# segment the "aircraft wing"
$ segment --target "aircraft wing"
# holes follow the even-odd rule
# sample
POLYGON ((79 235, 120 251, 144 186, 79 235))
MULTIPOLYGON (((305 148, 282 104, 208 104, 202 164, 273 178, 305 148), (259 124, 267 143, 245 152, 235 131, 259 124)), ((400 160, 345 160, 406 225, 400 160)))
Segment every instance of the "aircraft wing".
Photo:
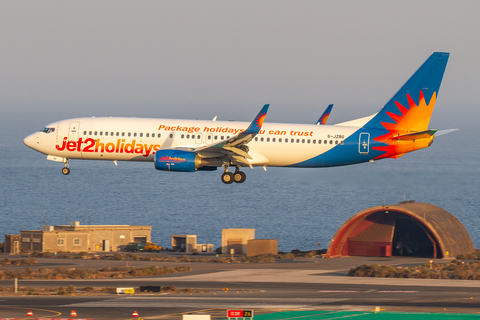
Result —
POLYGON ((325 125, 327 122, 329 116, 333 107, 333 104, 330 104, 316 123, 316 125, 325 125))
POLYGON ((197 148, 192 151, 205 158, 226 156, 237 162, 249 165, 251 164, 246 159, 253 159, 251 155, 248 154, 249 150, 247 144, 259 133, 262 126, 270 104, 265 104, 250 124, 248 128, 242 132, 229 138, 207 146, 197 148))

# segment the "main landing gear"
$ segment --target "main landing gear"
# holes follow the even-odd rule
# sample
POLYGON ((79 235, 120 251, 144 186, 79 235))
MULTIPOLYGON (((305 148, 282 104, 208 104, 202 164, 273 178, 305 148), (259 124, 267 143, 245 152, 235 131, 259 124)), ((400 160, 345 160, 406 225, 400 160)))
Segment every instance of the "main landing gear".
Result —
POLYGON ((68 175, 70 172, 69 163, 67 158, 65 161, 65 166, 66 167, 62 168, 62 172, 64 175, 68 175))
POLYGON ((240 171, 238 167, 237 167, 235 172, 234 173, 228 172, 228 167, 225 167, 225 171, 222 175, 221 178, 222 182, 226 184, 230 184, 234 182, 237 183, 243 183, 246 179, 246 175, 244 172, 240 171))

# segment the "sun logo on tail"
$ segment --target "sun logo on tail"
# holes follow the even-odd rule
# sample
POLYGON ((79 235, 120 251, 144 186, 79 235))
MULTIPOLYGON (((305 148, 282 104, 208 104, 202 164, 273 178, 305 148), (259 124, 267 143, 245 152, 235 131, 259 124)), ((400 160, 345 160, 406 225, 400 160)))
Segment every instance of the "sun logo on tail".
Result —
POLYGON ((264 120, 266 116, 266 113, 262 113, 257 116, 255 120, 255 124, 256 124, 258 128, 261 128, 263 124, 264 120))
POLYGON ((375 138, 373 140, 387 144, 387 146, 373 147, 374 150, 382 151, 386 152, 374 159, 388 158, 396 158, 404 154, 401 149, 398 141, 394 139, 396 136, 423 131, 427 130, 436 100, 436 92, 434 92, 428 104, 426 103, 423 92, 420 91, 418 106, 414 101, 409 94, 407 94, 408 108, 397 101, 394 101, 400 112, 400 115, 390 112, 385 112, 394 122, 395 123, 381 122, 382 126, 390 132, 375 138))

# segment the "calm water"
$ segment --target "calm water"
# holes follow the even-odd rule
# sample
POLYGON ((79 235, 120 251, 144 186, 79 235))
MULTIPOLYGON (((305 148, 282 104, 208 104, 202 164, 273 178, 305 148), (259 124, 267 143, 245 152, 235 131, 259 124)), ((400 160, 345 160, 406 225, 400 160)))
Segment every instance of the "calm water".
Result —
POLYGON ((11 233, 18 234, 21 229, 39 229, 43 224, 56 225, 78 221, 82 224, 122 224, 152 225, 152 240, 169 247, 171 233, 198 234, 198 243, 213 243, 215 248, 221 245, 221 229, 226 228, 256 228, 256 238, 279 239, 279 249, 285 251, 296 249, 315 249, 318 242, 325 249, 339 226, 355 213, 372 206, 397 203, 405 198, 437 205, 452 213, 467 227, 476 247, 480 246, 478 182, 480 178, 479 160, 480 153, 471 130, 466 129, 436 138, 431 148, 409 154, 397 160, 388 159, 372 163, 337 168, 305 169, 270 168, 265 173, 262 168, 246 169, 247 181, 243 184, 224 185, 220 180, 221 169, 215 172, 175 173, 156 171, 150 163, 119 163, 118 168, 111 162, 89 161, 71 161, 71 175, 63 176, 60 171, 63 164, 47 161, 45 156, 26 147, 22 144, 23 137, 34 131, 36 127, 4 135, 0 146, 0 189, 2 194, 0 204, 0 236, 11 233))

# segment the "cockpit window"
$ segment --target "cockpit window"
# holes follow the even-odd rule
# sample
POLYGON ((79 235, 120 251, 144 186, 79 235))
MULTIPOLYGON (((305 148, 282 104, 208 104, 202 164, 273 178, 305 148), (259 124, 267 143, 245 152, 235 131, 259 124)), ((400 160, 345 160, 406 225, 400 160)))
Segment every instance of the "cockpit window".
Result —
POLYGON ((44 128, 40 129, 40 133, 41 132, 47 133, 47 134, 55 131, 55 128, 43 127, 44 128))

